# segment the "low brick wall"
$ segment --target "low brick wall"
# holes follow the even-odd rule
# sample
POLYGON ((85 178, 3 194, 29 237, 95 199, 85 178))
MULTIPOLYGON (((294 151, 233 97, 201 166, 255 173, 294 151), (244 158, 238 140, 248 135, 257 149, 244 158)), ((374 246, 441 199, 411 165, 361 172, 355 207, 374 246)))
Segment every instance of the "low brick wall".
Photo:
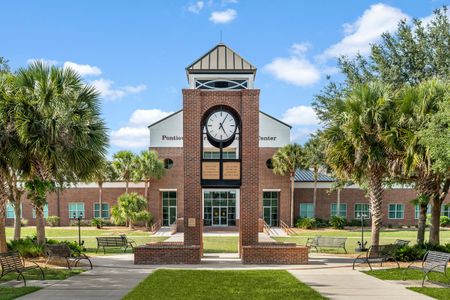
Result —
POLYGON ((308 248, 304 246, 298 246, 293 243, 260 243, 257 245, 243 246, 242 261, 245 264, 308 264, 308 248))
POLYGON ((188 246, 183 244, 182 242, 178 243, 166 243, 163 242, 159 243, 150 243, 142 246, 134 247, 134 264, 199 264, 201 261, 201 251, 200 246, 188 246))

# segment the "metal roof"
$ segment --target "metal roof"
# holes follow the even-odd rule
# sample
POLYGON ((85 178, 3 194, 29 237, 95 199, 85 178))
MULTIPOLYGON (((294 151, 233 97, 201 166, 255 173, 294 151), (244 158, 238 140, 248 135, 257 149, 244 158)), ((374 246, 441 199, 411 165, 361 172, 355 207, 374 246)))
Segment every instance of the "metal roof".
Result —
POLYGON ((257 69, 251 64, 230 48, 223 43, 219 43, 209 51, 198 59, 193 63, 186 68, 187 73, 238 73, 255 74, 257 69))
MULTIPOLYGON (((296 182, 314 182, 314 172, 310 170, 304 169, 297 169, 294 177, 296 182)), ((333 182, 336 180, 335 179, 325 174, 321 173, 319 173, 318 180, 318 182, 333 182)))

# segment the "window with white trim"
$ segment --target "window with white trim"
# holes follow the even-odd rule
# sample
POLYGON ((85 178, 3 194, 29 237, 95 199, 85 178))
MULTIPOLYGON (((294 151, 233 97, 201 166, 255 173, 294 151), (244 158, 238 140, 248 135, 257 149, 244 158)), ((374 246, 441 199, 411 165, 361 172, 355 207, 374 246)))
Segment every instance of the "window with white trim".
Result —
POLYGON ((69 219, 72 219, 80 217, 85 217, 85 210, 84 203, 80 202, 78 203, 70 203, 68 204, 69 212, 69 219))
POLYGON ((330 215, 331 217, 336 216, 345 217, 346 219, 347 215, 347 204, 343 203, 340 203, 340 208, 338 213, 337 210, 337 203, 331 203, 330 206, 330 215))
POLYGON ((362 214, 364 217, 364 219, 370 219, 370 204, 366 203, 357 203, 356 205, 355 203, 354 218, 359 219, 360 219, 362 214))
MULTIPOLYGON (((108 203, 102 203, 102 205, 101 218, 102 218, 106 219, 110 217, 110 207, 108 203)), ((94 218, 100 218, 100 204, 98 203, 94 203, 94 218)))
MULTIPOLYGON (((44 218, 47 218, 48 216, 48 204, 45 204, 43 210, 44 218)), ((32 211, 32 218, 35 219, 36 217, 36 210, 33 206, 32 211)))
POLYGON ((441 209, 441 216, 446 216, 450 218, 450 204, 442 204, 441 209))
MULTIPOLYGON (((6 207, 6 218, 9 219, 15 219, 15 215, 14 206, 9 202, 7 202, 6 207)), ((22 202, 20 205, 20 212, 21 216, 20 216, 22 219, 22 202)))
POLYGON ((399 204, 393 203, 395 204, 389 204, 388 207, 388 218, 391 219, 404 219, 404 204, 399 204))

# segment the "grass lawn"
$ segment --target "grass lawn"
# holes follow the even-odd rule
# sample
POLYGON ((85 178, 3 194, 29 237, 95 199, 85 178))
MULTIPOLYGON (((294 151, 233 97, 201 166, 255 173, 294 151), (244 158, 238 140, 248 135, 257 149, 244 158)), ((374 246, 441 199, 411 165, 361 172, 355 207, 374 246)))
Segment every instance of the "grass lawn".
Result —
POLYGON ((275 270, 249 271, 216 271, 194 270, 168 270, 160 269, 150 275, 128 294, 123 299, 127 300, 136 299, 252 299, 326 299, 317 292, 299 281, 286 271, 275 270))
MULTIPOLYGON (((383 280, 402 280, 404 268, 399 269, 395 268, 390 269, 367 271, 362 271, 367 274, 383 280)), ((437 299, 450 299, 450 288, 414 287, 408 287, 408 289, 424 294, 437 299)), ((419 270, 408 270, 406 273, 406 280, 422 280, 424 274, 419 270)), ((429 280, 437 282, 448 283, 444 275, 440 273, 436 273, 432 272, 434 273, 429 274, 429 280)))
POLYGON ((425 288, 417 287, 409 287, 407 288, 416 292, 421 293, 436 299, 446 300, 450 299, 450 288, 439 288, 423 287, 425 288))
POLYGON ((40 287, 37 287, 29 286, 27 287, 16 287, 18 288, 12 287, 0 287, 0 299, 5 300, 15 299, 24 295, 31 293, 40 289, 40 287))
POLYGON ((231 237, 227 236, 229 237, 204 237, 203 242, 204 240, 204 252, 207 253, 237 253, 238 249, 239 237, 231 237))
MULTIPOLYGON (((352 230, 337 230, 326 228, 328 229, 316 230, 296 230, 296 235, 288 237, 276 237, 274 240, 286 242, 294 242, 300 245, 305 245, 308 237, 314 237, 318 235, 324 236, 341 237, 347 237, 346 248, 349 253, 355 253, 355 248, 357 247, 357 243, 361 238, 361 232, 356 229, 352 230)), ((411 230, 399 229, 383 229, 380 234, 380 243, 383 244, 393 243, 397 239, 403 239, 410 240, 410 246, 416 243, 417 231, 412 229, 411 230)), ((440 233, 441 237, 441 244, 450 243, 450 230, 446 229, 441 229, 440 233)), ((364 239, 368 241, 368 246, 370 246, 370 227, 364 230, 364 239)), ((341 249, 322 249, 321 252, 342 253, 346 253, 341 249)), ((426 233, 426 240, 428 237, 428 230, 426 233)))

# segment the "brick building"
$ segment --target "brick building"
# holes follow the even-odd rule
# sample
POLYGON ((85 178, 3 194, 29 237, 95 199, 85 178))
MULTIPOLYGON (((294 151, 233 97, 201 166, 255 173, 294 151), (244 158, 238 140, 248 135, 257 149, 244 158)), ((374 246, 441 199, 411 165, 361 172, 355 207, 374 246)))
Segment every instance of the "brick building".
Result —
MULTIPOLYGON (((183 106, 181 110, 149 126, 151 150, 156 150, 164 161, 166 176, 150 183, 148 210, 153 214, 155 222, 165 226, 176 224, 177 230, 184 233, 184 243, 157 243, 135 248, 135 263, 199 263, 202 256, 202 235, 205 230, 227 230, 240 231, 240 254, 244 263, 307 263, 307 249, 290 244, 267 244, 258 242, 258 233, 265 221, 270 226, 278 227, 283 223, 290 224, 291 210, 289 177, 276 175, 272 171, 271 158, 277 150, 290 142, 290 126, 259 110, 259 90, 254 88, 256 68, 224 44, 219 44, 186 68, 189 88, 183 90, 183 106)), ((331 190, 333 179, 322 174, 317 185, 317 206, 315 211, 312 204, 314 186, 312 173, 307 170, 298 170, 295 178, 294 217, 316 217, 327 219, 336 214, 352 219, 363 213, 370 217, 368 202, 362 190, 356 186, 344 187, 339 193, 331 190)), ((109 218, 111 207, 125 190, 123 182, 104 183, 101 208, 98 201, 98 188, 96 184, 80 184, 73 188, 49 195, 48 206, 43 214, 60 216, 62 226, 69 225, 70 220, 81 215, 86 219, 97 217, 109 218)), ((384 225, 415 225, 415 207, 409 202, 415 195, 415 190, 408 188, 389 188, 384 195, 384 225)), ((28 201, 24 201, 22 217, 28 219, 30 224, 34 224, 33 208, 28 201)), ((130 192, 144 193, 143 183, 130 183, 130 192)), ((12 207, 7 208, 7 222, 11 225, 14 214, 12 207)), ((445 207, 443 214, 449 215, 450 211, 445 207)))

